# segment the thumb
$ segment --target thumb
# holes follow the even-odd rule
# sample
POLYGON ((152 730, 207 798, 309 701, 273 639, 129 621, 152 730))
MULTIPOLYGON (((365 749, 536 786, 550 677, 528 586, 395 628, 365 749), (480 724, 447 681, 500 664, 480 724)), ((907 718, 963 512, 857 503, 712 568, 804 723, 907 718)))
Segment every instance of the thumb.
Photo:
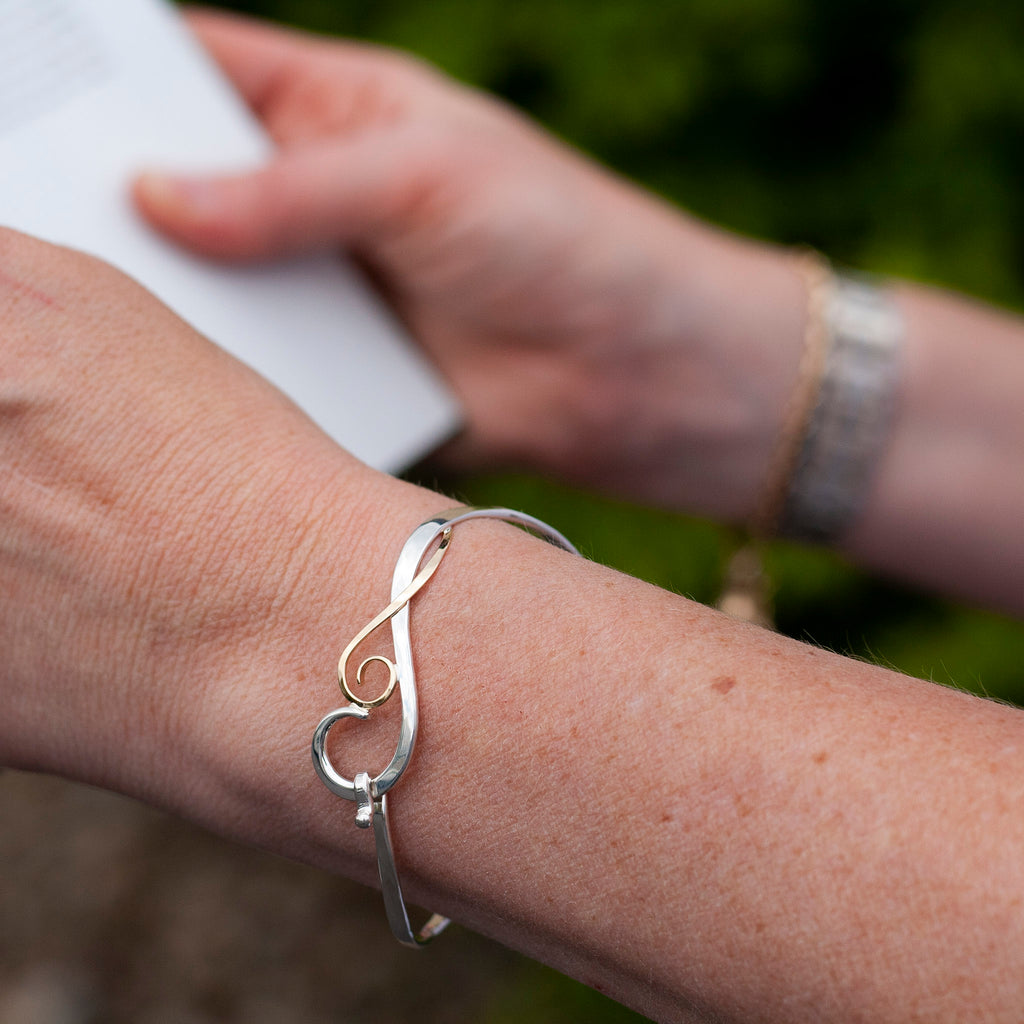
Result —
POLYGON ((236 260, 255 260, 369 242, 377 232, 400 233, 406 225, 416 196, 423 196, 422 182, 415 183, 407 155, 391 145, 382 145, 380 139, 310 145, 277 154, 267 166, 245 174, 215 177, 170 175, 151 171, 138 176, 131 191, 137 208, 152 226, 187 248, 212 257, 236 260))

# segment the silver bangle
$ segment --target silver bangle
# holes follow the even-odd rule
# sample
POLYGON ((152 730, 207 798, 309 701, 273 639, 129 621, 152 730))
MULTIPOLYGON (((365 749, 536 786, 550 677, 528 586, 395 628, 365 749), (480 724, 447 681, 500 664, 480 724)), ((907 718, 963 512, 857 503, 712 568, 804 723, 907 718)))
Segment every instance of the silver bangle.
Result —
POLYGON ((829 545, 842 539, 861 512, 869 495, 871 482, 889 433, 896 408, 901 374, 902 321, 891 295, 878 286, 845 276, 836 276, 824 311, 828 336, 824 367, 817 399, 795 464, 778 523, 778 534, 793 539, 829 545))
POLYGON ((315 729, 312 742, 312 763, 321 781, 332 793, 357 804, 355 822, 358 828, 373 828, 378 868, 387 919, 395 937, 406 946, 419 948, 440 933, 449 923, 449 919, 434 913, 417 933, 412 931, 396 868, 388 820, 387 794, 407 769, 412 756, 418 728, 418 709, 409 626, 409 602, 434 574, 449 547, 454 526, 470 519, 498 519, 527 528, 555 545, 575 554, 577 550, 561 533, 533 517, 510 509, 461 507, 444 512, 417 527, 405 543, 395 564, 389 605, 361 629, 345 649, 338 664, 338 682, 350 703, 326 714, 315 729), (350 781, 335 770, 325 750, 329 731, 342 718, 367 719, 372 708, 382 705, 392 694, 397 684, 401 698, 402 716, 395 754, 382 772, 374 778, 361 771, 350 781), (361 662, 354 682, 362 684, 364 668, 373 661, 382 664, 388 669, 388 682, 383 693, 372 699, 359 698, 351 689, 346 665, 359 644, 390 619, 395 657, 394 662, 381 655, 373 655, 361 662))

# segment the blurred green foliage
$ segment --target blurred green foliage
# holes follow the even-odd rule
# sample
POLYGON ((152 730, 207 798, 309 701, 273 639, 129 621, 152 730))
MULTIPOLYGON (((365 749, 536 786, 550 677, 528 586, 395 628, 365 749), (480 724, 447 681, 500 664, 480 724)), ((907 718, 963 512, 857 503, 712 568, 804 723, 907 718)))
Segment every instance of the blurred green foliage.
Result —
MULTIPOLYGON (((954 287, 1013 307, 1024 306, 1024 5, 1004 0, 563 0, 236 0, 223 5, 320 31, 366 38, 411 49, 464 80, 494 91, 524 108, 564 138, 699 215, 737 231, 786 243, 812 243, 840 263, 954 287)), ((771 554, 780 627, 791 634, 916 674, 1019 702, 1024 698, 1024 628, 994 615, 960 608, 867 578, 828 554, 778 547, 771 554)), ((530 479, 496 477, 456 482, 463 498, 519 505, 555 523, 597 558, 699 600, 712 600, 731 538, 715 526, 580 495, 530 479)), ((549 997, 556 982, 545 973, 525 976, 521 989, 487 1019, 509 1021, 528 993, 543 1003, 545 1021, 633 1019, 615 1008, 596 1009, 567 982, 561 1011, 549 997)))

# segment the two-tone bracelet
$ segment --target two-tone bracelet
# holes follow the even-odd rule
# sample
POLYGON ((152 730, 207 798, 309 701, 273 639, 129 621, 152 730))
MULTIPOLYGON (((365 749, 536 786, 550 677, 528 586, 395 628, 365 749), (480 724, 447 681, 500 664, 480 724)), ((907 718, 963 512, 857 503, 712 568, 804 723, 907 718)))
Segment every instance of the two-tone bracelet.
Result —
POLYGON ((403 944, 415 948, 426 944, 449 924, 448 918, 434 913, 417 933, 412 930, 400 885, 389 826, 387 796, 410 765, 418 730, 418 704, 410 632, 410 602, 436 572, 451 543, 454 527, 471 519, 497 519, 524 527, 558 547, 577 554, 576 549, 561 533, 536 518, 510 509, 463 507, 444 512, 416 527, 402 547, 393 574, 390 603, 363 628, 345 648, 338 665, 338 682, 349 703, 326 714, 317 726, 312 739, 312 761, 317 774, 329 791, 356 804, 355 826, 374 831, 379 876, 387 919, 395 937, 403 944), (361 771, 350 781, 334 768, 326 750, 328 735, 333 726, 346 717, 364 721, 398 689, 402 712, 396 751, 388 765, 375 778, 361 771), (395 661, 377 653, 361 661, 353 682, 349 677, 348 664, 358 646, 388 620, 391 624, 395 661), (362 685, 366 665, 377 662, 388 670, 388 680, 383 691, 374 698, 359 697, 351 685, 362 685))
POLYGON ((816 400, 792 469, 775 530, 782 537, 821 544, 838 544, 856 522, 870 495, 871 485, 890 432, 896 410, 901 379, 902 320, 890 292, 867 279, 835 275, 825 304, 826 346, 816 400))
POLYGON ((837 544, 848 534, 864 507, 896 412, 901 375, 902 321, 890 292, 871 280, 833 273, 827 262, 815 252, 800 255, 795 266, 804 284, 807 300, 804 343, 796 381, 784 414, 779 436, 748 529, 750 540, 735 552, 727 568, 720 609, 768 626, 771 622, 770 601, 758 545, 775 536, 818 544, 837 544))

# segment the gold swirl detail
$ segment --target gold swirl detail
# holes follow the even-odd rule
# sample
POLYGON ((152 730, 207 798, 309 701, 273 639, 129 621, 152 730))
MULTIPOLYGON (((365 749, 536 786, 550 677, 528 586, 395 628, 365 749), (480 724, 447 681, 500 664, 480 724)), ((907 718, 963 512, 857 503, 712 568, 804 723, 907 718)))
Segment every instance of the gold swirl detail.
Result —
POLYGON ((361 630, 355 636, 342 653, 338 666, 338 680, 342 692, 351 703, 368 710, 380 706, 390 698, 398 681, 397 667, 392 660, 383 655, 372 655, 363 660, 356 672, 355 682, 358 686, 364 684, 364 671, 369 664, 378 662, 386 666, 388 671, 388 682, 382 693, 375 698, 367 700, 356 696, 349 683, 346 671, 348 662, 357 647, 374 631, 389 620, 411 601, 412 597, 427 583, 437 569, 450 544, 452 529, 449 525, 443 532, 437 549, 425 565, 402 592, 361 630))

